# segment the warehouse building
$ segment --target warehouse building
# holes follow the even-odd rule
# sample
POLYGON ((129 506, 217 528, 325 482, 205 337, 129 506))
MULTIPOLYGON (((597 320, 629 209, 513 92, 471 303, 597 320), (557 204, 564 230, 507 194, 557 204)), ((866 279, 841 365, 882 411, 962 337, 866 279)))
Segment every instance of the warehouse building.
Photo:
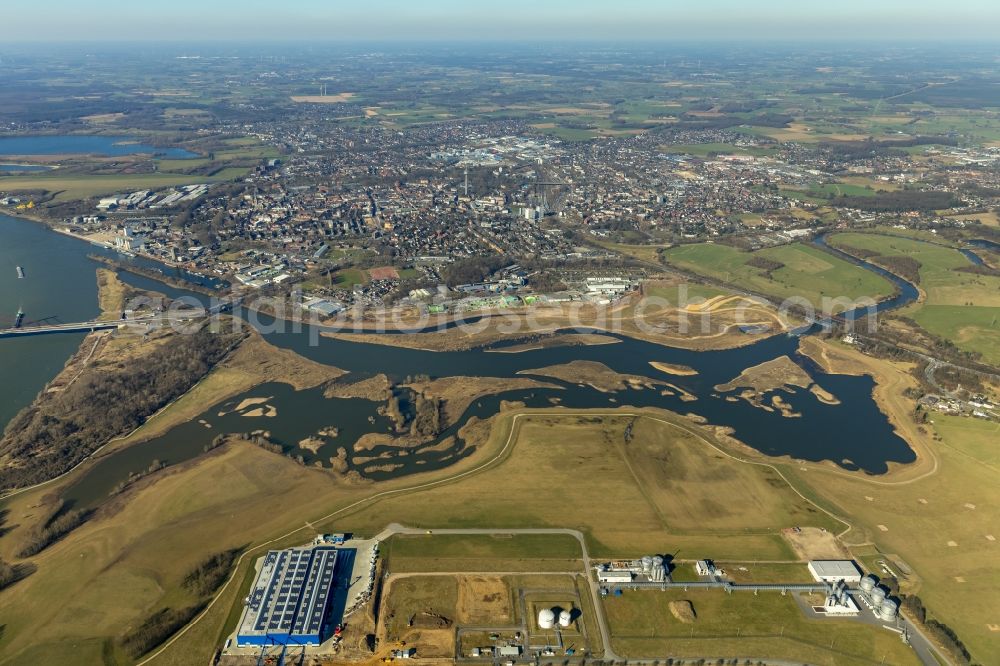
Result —
POLYGON ((338 551, 328 545, 268 552, 263 558, 253 586, 248 596, 237 634, 237 646, 290 645, 316 646, 322 642, 334 591, 334 582, 338 551))
POLYGON ((816 561, 810 561, 807 566, 814 579, 819 582, 824 582, 835 583, 842 580, 848 583, 859 583, 863 574, 853 560, 818 560, 816 561))

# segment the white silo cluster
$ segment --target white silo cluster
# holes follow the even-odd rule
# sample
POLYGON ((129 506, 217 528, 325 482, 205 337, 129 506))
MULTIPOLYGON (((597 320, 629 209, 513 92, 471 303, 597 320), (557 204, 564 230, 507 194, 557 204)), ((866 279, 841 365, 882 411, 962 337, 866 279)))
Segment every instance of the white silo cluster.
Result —
POLYGON ((898 602, 894 599, 888 598, 888 593, 886 589, 878 585, 878 579, 873 575, 869 574, 862 579, 859 585, 862 595, 876 616, 880 619, 887 622, 893 621, 897 618, 899 607, 898 602))
POLYGON ((641 557, 641 573, 647 577, 651 582, 662 582, 665 580, 666 570, 663 557, 658 555, 650 556, 649 555, 641 557))
POLYGON ((543 608, 538 611, 537 621, 539 628, 544 630, 553 629, 557 623, 560 628, 569 628, 572 624, 572 614, 570 610, 562 609, 558 608, 543 608))

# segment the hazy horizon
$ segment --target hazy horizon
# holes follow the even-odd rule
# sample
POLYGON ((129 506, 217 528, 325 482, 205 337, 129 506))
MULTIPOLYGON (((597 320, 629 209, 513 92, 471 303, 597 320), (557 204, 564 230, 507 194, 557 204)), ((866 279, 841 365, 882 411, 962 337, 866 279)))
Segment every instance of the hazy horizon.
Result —
POLYGON ((17 33, 5 35, 5 42, 180 41, 415 41, 618 41, 625 40, 666 41, 716 40, 843 41, 996 41, 1000 30, 1000 5, 982 0, 908 2, 892 0, 875 3, 845 0, 834 6, 775 0, 763 7, 735 0, 709 0, 693 8, 689 3, 625 0, 613 3, 594 0, 552 0, 542 3, 525 0, 510 0, 495 6, 455 0, 427 0, 423 2, 372 0, 362 5, 314 0, 292 0, 279 4, 262 0, 221 0, 211 3, 180 0, 137 3, 120 0, 102 0, 84 5, 70 0, 39 2, 12 1, 0 13, 17 33))

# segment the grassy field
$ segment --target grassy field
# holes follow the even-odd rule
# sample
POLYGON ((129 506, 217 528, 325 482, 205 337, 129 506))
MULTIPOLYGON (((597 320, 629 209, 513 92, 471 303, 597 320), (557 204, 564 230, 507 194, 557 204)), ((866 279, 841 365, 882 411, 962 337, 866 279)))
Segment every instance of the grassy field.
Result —
POLYGON ((792 596, 783 596, 776 592, 727 594, 721 590, 669 590, 665 591, 628 591, 620 597, 607 597, 604 601, 612 635, 612 645, 621 656, 668 655, 674 657, 693 657, 755 658, 763 656, 829 666, 879 664, 884 656, 886 664, 920 664, 911 649, 901 643, 896 635, 880 629, 851 622, 828 619, 810 619, 804 616, 792 596), (670 611, 670 601, 691 601, 697 618, 691 623, 680 622, 670 611))
POLYGON ((503 466, 474 478, 403 498, 391 499, 340 522, 360 529, 381 515, 391 515, 401 522, 422 527, 572 527, 587 533, 593 552, 611 556, 651 552, 679 552, 682 558, 710 549, 719 557, 750 559, 793 559, 777 531, 786 526, 809 524, 834 529, 840 526, 824 514, 818 514, 766 468, 729 460, 694 437, 670 425, 644 419, 634 423, 635 440, 626 447, 623 434, 632 418, 540 417, 519 421, 515 452, 503 466), (585 478, 588 495, 602 497, 599 503, 585 502, 572 490, 579 486, 585 478), (504 493, 483 493, 483 489, 503 484, 504 493))
POLYGON ((909 257, 919 262, 920 287, 926 294, 925 300, 907 308, 901 313, 912 317, 920 326, 931 333, 954 342, 959 348, 980 353, 987 362, 1000 363, 1000 277, 971 274, 956 269, 972 266, 971 262, 956 249, 917 240, 892 236, 857 233, 842 233, 831 236, 831 242, 837 245, 874 251, 884 256, 909 257))
MULTIPOLYGON (((671 248, 664 253, 668 263, 679 268, 737 285, 781 299, 796 297, 804 298, 817 307, 821 307, 824 298, 854 300, 866 297, 877 299, 890 295, 893 290, 892 284, 883 278, 806 244, 799 243, 764 249, 751 253, 720 244, 700 243, 671 248), (780 263, 784 266, 769 273, 762 269, 747 264, 756 257, 780 263)), ((838 305, 835 310, 844 309, 844 305, 838 305)))
POLYGON ((334 285, 339 288, 352 288, 356 285, 361 284, 367 284, 369 280, 366 272, 359 269, 343 269, 336 273, 334 279, 334 285))
POLYGON ((391 538, 382 546, 382 553, 390 562, 391 569, 394 573, 449 571, 579 571, 581 551, 578 541, 569 535, 509 535, 502 537, 471 535, 441 535, 429 534, 420 536, 398 535, 391 538))

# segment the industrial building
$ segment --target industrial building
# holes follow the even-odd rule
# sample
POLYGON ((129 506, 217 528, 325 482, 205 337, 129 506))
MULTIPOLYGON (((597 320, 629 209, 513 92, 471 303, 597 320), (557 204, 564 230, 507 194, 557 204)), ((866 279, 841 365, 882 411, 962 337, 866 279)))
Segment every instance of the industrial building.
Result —
POLYGON ((808 569, 816 581, 823 582, 835 583, 842 580, 848 583, 860 583, 863 574, 853 560, 817 560, 808 562, 808 569))
POLYGON ((658 555, 649 556, 647 555, 638 560, 616 560, 596 566, 598 581, 602 583, 629 583, 634 581, 645 582, 664 582, 669 578, 667 566, 663 557, 658 555))
POLYGON ((695 571, 698 576, 703 577, 714 577, 717 572, 716 568, 713 562, 710 560, 704 559, 706 560, 698 560, 695 564, 695 571))
POLYGON ((857 604, 850 594, 845 582, 841 580, 832 587, 827 595, 824 606, 815 609, 826 616, 838 616, 857 615, 860 610, 857 604))
POLYGON ((255 581, 248 596, 237 634, 237 646, 294 645, 316 646, 322 642, 333 595, 338 552, 328 545, 268 552, 262 559, 255 581))

